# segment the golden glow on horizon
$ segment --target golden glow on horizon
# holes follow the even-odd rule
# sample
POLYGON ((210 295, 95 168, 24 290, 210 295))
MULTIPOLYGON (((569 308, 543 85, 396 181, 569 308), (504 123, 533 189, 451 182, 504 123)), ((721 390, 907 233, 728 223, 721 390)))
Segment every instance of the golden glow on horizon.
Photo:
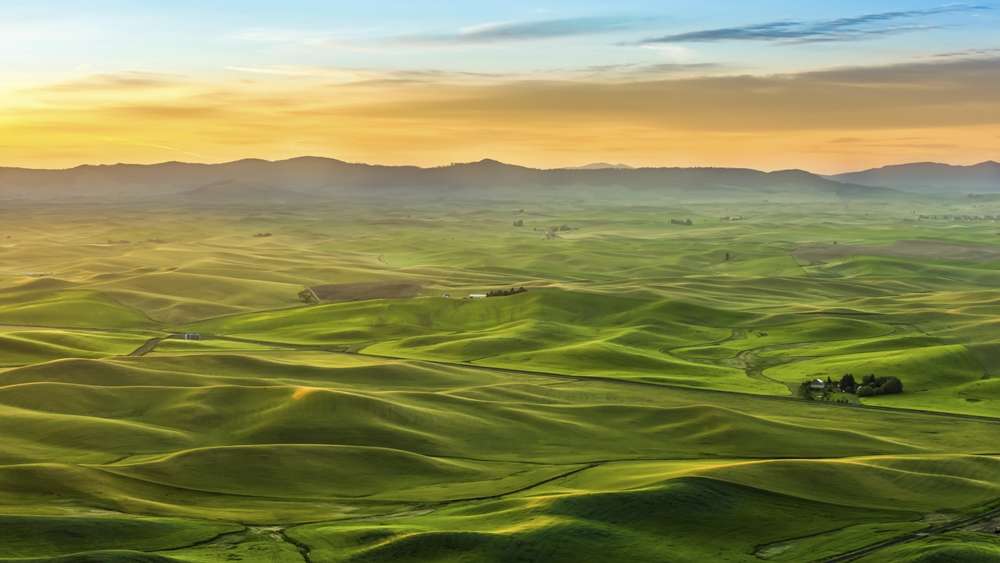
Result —
POLYGON ((89 76, 66 82, 13 89, 0 93, 0 166, 68 167, 83 163, 188 161, 218 162, 250 157, 274 159, 313 155, 376 163, 432 165, 489 158, 538 167, 576 165, 594 161, 623 162, 635 165, 736 166, 766 169, 803 168, 821 172, 843 171, 898 162, 932 160, 966 164, 997 158, 1000 139, 1000 100, 996 99, 997 71, 972 75, 974 67, 943 64, 928 68, 925 79, 913 81, 914 65, 770 76, 694 77, 663 80, 605 82, 574 79, 470 79, 450 76, 422 78, 369 75, 343 78, 330 75, 274 76, 232 72, 212 80, 141 73, 89 76))

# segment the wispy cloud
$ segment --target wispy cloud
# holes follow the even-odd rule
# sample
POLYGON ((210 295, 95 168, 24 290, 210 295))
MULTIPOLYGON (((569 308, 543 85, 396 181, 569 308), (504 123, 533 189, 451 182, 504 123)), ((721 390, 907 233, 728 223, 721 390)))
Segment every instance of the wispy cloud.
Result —
POLYGON ((975 48, 949 52, 937 53, 931 56, 932 58, 941 59, 957 59, 968 58, 991 57, 1000 56, 1000 48, 975 48))
POLYGON ((246 43, 252 43, 264 45, 301 47, 306 49, 327 48, 333 48, 357 51, 372 51, 375 47, 369 44, 368 37, 378 32, 374 29, 308 29, 259 27, 239 30, 227 35, 228 39, 246 43))
POLYGON ((323 45, 334 39, 335 35, 327 32, 277 28, 251 28, 232 33, 229 37, 242 41, 264 43, 298 43, 310 45, 323 45))
POLYGON ((328 84, 363 84, 396 82, 401 83, 431 83, 465 81, 501 80, 513 78, 514 74, 488 73, 434 69, 389 69, 300 66, 230 66, 225 69, 234 72, 277 77, 307 78, 320 80, 328 84))
POLYGON ((630 63, 602 64, 576 67, 548 68, 517 72, 488 73, 428 68, 424 69, 392 69, 320 67, 298 66, 226 66, 227 71, 278 78, 283 77, 312 79, 327 84, 355 84, 359 85, 396 84, 435 84, 478 85, 507 83, 511 81, 594 80, 613 82, 637 80, 651 80, 669 77, 692 76, 703 76, 733 69, 729 66, 717 63, 705 62, 684 63, 680 62, 646 63, 630 63))
POLYGON ((333 70, 320 67, 288 66, 227 66, 225 70, 242 73, 254 74, 272 76, 299 77, 323 77, 340 76, 343 74, 333 70))
POLYGON ((643 76, 631 81, 586 80, 564 81, 522 80, 493 85, 443 89, 441 94, 398 102, 378 102, 350 108, 351 116, 369 116, 384 119, 418 115, 441 122, 470 119, 495 120, 506 122, 545 123, 557 116, 562 120, 589 122, 603 119, 617 123, 635 123, 678 130, 760 132, 782 130, 826 130, 949 127, 965 126, 994 127, 1000 124, 1000 105, 994 93, 1000 82, 1000 58, 843 68, 773 76, 731 75, 666 77, 650 80, 643 76))
POLYGON ((964 146, 958 142, 941 142, 932 136, 895 136, 891 132, 865 132, 864 137, 843 137, 827 140, 817 140, 816 144, 808 147, 808 151, 815 154, 838 154, 842 155, 859 154, 930 154, 959 153, 969 151, 970 146, 964 146))
POLYGON ((117 73, 98 74, 46 86, 42 90, 50 92, 96 92, 134 90, 144 90, 173 87, 179 85, 178 76, 159 73, 133 71, 117 73))
POLYGON ((655 23, 655 19, 624 16, 606 16, 604 17, 585 17, 487 23, 463 28, 454 33, 424 34, 401 36, 390 40, 397 43, 431 45, 479 44, 540 40, 617 32, 635 29, 655 23))
POLYGON ((668 62, 651 64, 639 63, 633 63, 594 65, 584 67, 569 69, 546 71, 546 76, 561 75, 575 79, 601 79, 615 81, 654 80, 662 78, 688 76, 704 76, 722 71, 731 69, 724 64, 706 62, 696 63, 687 63, 668 62))
POLYGON ((205 154, 186 150, 172 146, 146 142, 130 138, 121 138, 117 137, 101 136, 99 140, 109 143, 125 145, 137 147, 149 148, 181 154, 188 156, 202 159, 207 158, 205 154))
POLYGON ((518 42, 600 34, 637 29, 657 24, 657 18, 624 16, 605 16, 599 17, 554 18, 520 21, 491 22, 470 26, 447 32, 424 32, 401 35, 380 36, 379 29, 357 30, 330 30, 275 28, 253 28, 241 30, 228 35, 232 39, 246 42, 297 45, 308 47, 333 47, 369 50, 387 46, 444 46, 518 42))
POLYGON ((874 13, 830 20, 810 21, 785 20, 733 27, 708 29, 643 39, 637 43, 642 45, 672 43, 738 41, 786 42, 794 43, 855 41, 902 33, 941 28, 939 24, 919 24, 918 20, 940 15, 986 11, 992 8, 981 4, 951 4, 935 8, 874 13))
POLYGON ((725 70, 692 68, 703 63, 588 65, 532 75, 518 74, 471 80, 448 70, 393 71, 284 68, 285 78, 268 73, 178 77, 178 87, 141 90, 127 80, 95 78, 103 90, 52 88, 39 103, 41 88, 11 92, 11 100, 0 111, 6 134, 0 156, 10 163, 75 164, 82 160, 159 160, 176 157, 179 150, 220 160, 254 156, 273 158, 313 153, 330 154, 346 159, 428 163, 481 158, 484 152, 509 160, 540 164, 608 159, 659 162, 668 154, 698 162, 778 167, 829 162, 829 154, 859 162, 937 158, 961 160, 995 158, 996 136, 1000 128, 1000 57, 934 59, 901 64, 772 75, 733 74, 725 70), (317 79, 303 80, 295 72, 317 72, 317 79), (346 82, 330 79, 343 72, 354 78, 346 82))

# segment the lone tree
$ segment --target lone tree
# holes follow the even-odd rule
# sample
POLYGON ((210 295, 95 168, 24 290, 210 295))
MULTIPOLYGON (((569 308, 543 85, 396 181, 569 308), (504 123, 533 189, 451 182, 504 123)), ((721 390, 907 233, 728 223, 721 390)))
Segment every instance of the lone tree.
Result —
POLYGON ((881 394, 891 394, 902 393, 903 387, 901 380, 896 377, 889 377, 880 385, 879 390, 881 394))

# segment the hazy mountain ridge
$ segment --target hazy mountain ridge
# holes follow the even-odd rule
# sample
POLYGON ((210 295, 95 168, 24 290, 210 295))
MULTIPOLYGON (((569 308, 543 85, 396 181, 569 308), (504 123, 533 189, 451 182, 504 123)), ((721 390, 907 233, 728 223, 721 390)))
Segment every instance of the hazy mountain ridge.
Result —
POLYGON ((1000 193, 1000 163, 993 161, 987 161, 975 165, 961 166, 930 162, 912 163, 889 166, 831 176, 829 178, 850 183, 921 193, 948 193, 955 192, 1000 193))
POLYGON ((207 193, 214 198, 241 196, 239 185, 247 186, 247 194, 268 197, 308 194, 321 195, 338 191, 390 189, 422 190, 430 194, 472 190, 582 187, 593 188, 621 188, 704 194, 720 193, 790 193, 823 194, 850 197, 892 195, 890 190, 853 185, 799 170, 768 172, 738 168, 634 168, 538 169, 508 164, 488 159, 433 168, 363 164, 318 157, 300 157, 281 161, 248 159, 218 164, 205 164, 172 162, 148 165, 87 165, 65 170, 38 170, 19 168, 0 168, 0 195, 7 197, 164 197, 185 193, 189 196, 207 193))

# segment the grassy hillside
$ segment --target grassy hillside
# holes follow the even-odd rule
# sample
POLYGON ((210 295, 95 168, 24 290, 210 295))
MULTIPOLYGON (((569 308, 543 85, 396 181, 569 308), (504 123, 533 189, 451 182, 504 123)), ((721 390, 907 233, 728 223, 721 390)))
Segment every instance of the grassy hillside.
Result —
POLYGON ((127 355, 140 346, 151 335, 135 332, 103 332, 56 329, 43 329, 27 327, 0 327, 0 352, 2 356, 0 367, 11 367, 70 357, 83 358, 96 358, 127 355))
POLYGON ((0 561, 300 562, 425 561, 817 561, 887 542, 864 555, 868 561, 972 561, 996 558, 992 528, 1000 492, 1000 324, 1000 266, 995 224, 917 220, 920 213, 956 213, 974 204, 942 200, 801 205, 794 209, 746 204, 683 204, 653 197, 628 207, 605 201, 504 200, 492 202, 414 202, 405 208, 352 202, 330 207, 137 208, 0 210, 7 232, 0 241, 0 524, 0 561), (900 377, 905 391, 847 405, 794 397, 800 381, 846 374, 900 377), (414 289, 393 297, 353 300, 395 283, 414 289), (350 292, 324 291, 320 303, 298 294, 307 287, 350 287, 350 292), (519 287, 528 291, 509 296, 467 300, 469 294, 519 287), (198 332, 199 340, 181 340, 180 332, 198 332))

